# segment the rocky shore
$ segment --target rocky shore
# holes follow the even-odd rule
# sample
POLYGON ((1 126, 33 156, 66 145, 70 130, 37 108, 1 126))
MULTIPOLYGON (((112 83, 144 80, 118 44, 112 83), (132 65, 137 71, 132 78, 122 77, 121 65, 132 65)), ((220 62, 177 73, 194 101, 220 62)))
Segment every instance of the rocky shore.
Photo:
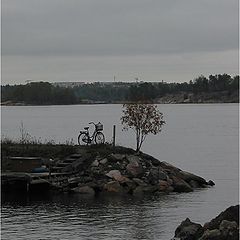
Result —
POLYGON ((182 170, 166 162, 157 159, 149 155, 142 153, 137 153, 132 149, 121 147, 117 147, 113 148, 108 146, 104 146, 100 147, 96 147, 78 148, 78 154, 71 155, 55 163, 53 170, 63 166, 61 171, 65 173, 71 173, 64 182, 54 185, 62 191, 66 192, 82 194, 95 195, 104 193, 125 194, 130 194, 137 195, 141 194, 165 192, 165 193, 174 192, 190 192, 197 188, 204 188, 215 185, 213 181, 207 181, 203 178, 194 174, 182 170), (74 162, 70 160, 74 158, 74 162))
MULTIPOLYGON (((118 146, 117 148, 107 144, 99 146, 85 146, 87 147, 74 146, 71 150, 71 154, 59 156, 59 152, 56 151, 57 146, 51 146, 45 147, 47 154, 51 153, 51 147, 54 148, 58 157, 53 156, 51 162, 45 157, 45 163, 50 171, 49 177, 49 181, 52 189, 62 192, 81 194, 92 196, 109 193, 112 194, 130 194, 134 195, 176 192, 190 192, 198 188, 204 188, 215 185, 213 181, 207 181, 203 178, 194 174, 182 170, 166 162, 157 159, 147 154, 141 152, 137 153, 132 149, 118 146)), ((6 145, 3 149, 8 156, 2 157, 6 159, 17 149, 12 146, 7 149, 6 145)), ((27 151, 34 153, 30 148, 35 148, 35 152, 39 157, 41 153, 36 151, 37 147, 32 145, 25 149, 24 154, 26 155, 27 151)), ((42 150, 42 157, 46 154, 42 150)))
POLYGON ((239 205, 235 205, 237 206, 232 206, 228 208, 222 212, 215 218, 201 226, 201 224, 191 222, 189 218, 183 221, 177 228, 175 232, 175 236, 172 240, 239 240, 239 205))
POLYGON ((184 92, 175 94, 168 94, 162 97, 158 98, 156 102, 160 104, 168 104, 195 103, 238 103, 239 101, 239 93, 240 92, 236 91, 230 94, 228 91, 222 91, 218 92, 212 92, 192 93, 188 93, 184 92))

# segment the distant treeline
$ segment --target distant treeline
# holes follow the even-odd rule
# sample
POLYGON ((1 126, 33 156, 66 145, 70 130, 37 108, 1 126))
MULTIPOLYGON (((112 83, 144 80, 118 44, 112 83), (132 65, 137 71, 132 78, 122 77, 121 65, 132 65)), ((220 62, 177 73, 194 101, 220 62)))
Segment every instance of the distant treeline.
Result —
POLYGON ((24 85, 16 85, 12 86, 8 85, 4 86, 1 87, 1 101, 3 102, 10 101, 19 103, 32 104, 42 105, 55 104, 72 104, 77 103, 77 99, 73 90, 74 89, 67 88, 55 87, 51 84, 47 82, 34 82, 24 85))
POLYGON ((127 99, 136 101, 141 100, 152 100, 166 96, 167 94, 171 94, 171 95, 183 93, 197 95, 201 93, 209 94, 214 93, 226 92, 229 96, 234 93, 238 92, 239 86, 239 76, 232 77, 226 74, 220 75, 214 75, 216 76, 211 75, 207 78, 203 76, 201 76, 192 81, 180 83, 172 83, 160 82, 156 84, 143 83, 138 85, 134 85, 130 87, 128 92, 127 99))
POLYGON ((153 83, 146 82, 124 83, 125 82, 109 83, 98 83, 100 82, 86 84, 70 88, 54 86, 47 82, 34 82, 24 85, 17 85, 11 86, 7 85, 1 87, 1 98, 2 102, 10 101, 15 102, 23 102, 27 104, 72 104, 92 102, 106 102, 106 103, 134 101, 154 101, 169 94, 180 94, 180 93, 197 95, 202 93, 211 95, 211 93, 217 94, 221 96, 221 92, 224 92, 224 96, 230 96, 234 93, 238 100, 239 76, 232 77, 227 74, 218 75, 210 75, 208 78, 201 76, 192 81, 180 83, 152 82, 153 83))

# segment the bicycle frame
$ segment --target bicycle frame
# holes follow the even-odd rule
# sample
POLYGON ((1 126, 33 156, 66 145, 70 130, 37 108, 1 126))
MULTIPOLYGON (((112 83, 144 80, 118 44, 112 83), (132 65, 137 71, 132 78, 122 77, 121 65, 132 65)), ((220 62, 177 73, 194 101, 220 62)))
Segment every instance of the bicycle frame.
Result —
POLYGON ((92 142, 97 132, 95 129, 93 133, 90 137, 90 135, 89 130, 85 130, 87 131, 82 131, 82 133, 86 133, 86 135, 87 135, 89 140, 92 142))
POLYGON ((93 142, 95 136, 98 132, 102 132, 97 130, 96 129, 96 124, 92 122, 88 123, 91 124, 93 124, 95 127, 95 129, 91 136, 90 135, 89 130, 87 129, 84 131, 80 131, 80 133, 85 133, 87 135, 89 143, 93 142))

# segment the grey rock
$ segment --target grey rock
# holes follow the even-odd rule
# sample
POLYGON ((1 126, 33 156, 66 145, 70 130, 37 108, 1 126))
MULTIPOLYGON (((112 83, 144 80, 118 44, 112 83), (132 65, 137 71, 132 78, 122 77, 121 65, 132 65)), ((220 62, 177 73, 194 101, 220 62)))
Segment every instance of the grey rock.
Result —
POLYGON ((188 218, 182 222, 177 228, 175 232, 175 236, 173 237, 179 238, 182 240, 196 240, 200 238, 203 233, 204 230, 202 226, 199 224, 191 222, 189 218, 188 218))
POLYGON ((203 185, 203 184, 207 185, 207 183, 205 179, 201 177, 191 173, 184 171, 180 171, 177 176, 181 178, 185 181, 189 183, 192 180, 196 181, 198 184, 203 185))
POLYGON ((120 171, 118 170, 112 170, 110 171, 105 175, 119 182, 125 182, 130 181, 127 177, 123 176, 122 175, 120 171))
POLYGON ((117 161, 121 161, 127 156, 124 154, 111 154, 111 157, 115 159, 117 161))
POLYGON ((193 180, 192 179, 189 183, 189 185, 193 188, 199 188, 200 186, 197 181, 193 180))
POLYGON ((96 158, 92 163, 91 166, 94 167, 98 167, 99 166, 99 162, 96 158))
POLYGON ((104 165, 105 164, 109 161, 107 160, 109 159, 105 158, 101 160, 100 159, 99 163, 104 165))
POLYGON ((94 189, 88 186, 80 186, 82 187, 77 187, 72 189, 73 192, 83 194, 91 195, 91 196, 95 195, 95 193, 94 189))
POLYGON ((126 168, 128 172, 131 176, 136 177, 142 174, 143 172, 142 167, 140 166, 138 166, 134 164, 129 163, 131 164, 128 164, 126 168))
POLYGON ((211 180, 210 180, 206 183, 210 186, 214 186, 216 184, 211 180))
POLYGON ((140 163, 142 160, 139 156, 133 155, 127 155, 126 157, 129 163, 137 164, 141 164, 140 163))
POLYGON ((215 230, 206 230, 203 235, 198 239, 200 240, 224 240, 221 235, 221 232, 217 229, 213 229, 215 230))
POLYGON ((175 191, 173 190, 175 189, 171 186, 169 186, 166 190, 167 193, 175 191))
POLYGON ((145 163, 149 166, 153 166, 157 167, 160 166, 161 162, 157 159, 147 154, 143 153, 141 153, 141 158, 142 158, 147 162, 145 163))
POLYGON ((223 220, 234 221, 239 225, 239 205, 235 205, 237 206, 232 206, 228 208, 224 211, 220 213, 217 217, 213 219, 209 222, 204 225, 204 228, 207 229, 211 229, 209 230, 215 229, 219 229, 220 225, 223 220))
POLYGON ((172 185, 174 189, 175 192, 192 192, 193 190, 189 184, 183 180, 177 177, 173 176, 172 178, 173 182, 173 185, 172 185))
POLYGON ((159 180, 159 191, 164 191, 162 192, 168 191, 166 190, 170 187, 169 186, 168 182, 163 180, 159 180))
POLYGON ((164 172, 159 169, 158 173, 159 177, 159 180, 167 180, 168 179, 168 175, 164 172))
POLYGON ((153 185, 158 183, 159 179, 159 169, 155 167, 152 167, 149 172, 148 177, 148 181, 150 184, 154 184, 153 185))
POLYGON ((220 225, 219 229, 224 238, 231 240, 229 239, 235 240, 235 239, 237 240, 238 238, 238 226, 236 222, 235 221, 231 221, 223 220, 220 225))
POLYGON ((126 191, 128 193, 132 194, 135 189, 136 189, 137 185, 134 181, 130 180, 127 181, 122 184, 122 185, 126 191))
POLYGON ((70 184, 73 183, 77 183, 81 182, 81 179, 83 178, 79 177, 72 177, 74 178, 69 178, 68 181, 70 184))
POLYGON ((133 190, 133 195, 137 195, 148 194, 153 193, 159 190, 159 186, 158 185, 152 186, 153 185, 149 185, 145 186, 140 186, 136 187, 134 191, 133 190))
POLYGON ((115 193, 124 193, 124 188, 120 185, 118 181, 113 181, 106 183, 104 186, 104 190, 108 192, 115 193))
POLYGON ((138 178, 134 178, 132 179, 137 185, 142 186, 147 186, 147 183, 142 180, 138 178))
POLYGON ((160 161, 160 165, 164 170, 166 169, 176 172, 178 172, 182 170, 176 167, 171 164, 164 161, 162 161, 161 163, 160 161))

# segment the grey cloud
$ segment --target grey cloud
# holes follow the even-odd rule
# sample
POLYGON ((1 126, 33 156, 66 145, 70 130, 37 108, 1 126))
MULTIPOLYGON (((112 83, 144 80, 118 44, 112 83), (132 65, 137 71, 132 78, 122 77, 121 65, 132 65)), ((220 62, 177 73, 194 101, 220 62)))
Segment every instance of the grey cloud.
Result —
POLYGON ((204 0, 200 1, 186 0, 179 1, 173 0, 164 1, 144 0, 119 1, 107 0, 67 0, 2 0, 2 55, 27 55, 64 56, 82 55, 86 56, 107 55, 123 55, 181 53, 205 51, 220 51, 238 48, 238 0, 204 0))
POLYGON ((59 81, 83 81, 87 82, 98 81, 113 81, 113 76, 116 76, 117 81, 134 81, 135 77, 145 81, 156 81, 181 82, 193 79, 202 74, 206 76, 213 74, 220 74, 226 72, 234 76, 237 72, 238 66, 238 62, 232 60, 237 59, 238 55, 236 51, 222 51, 224 52, 176 54, 168 55, 149 55, 127 56, 107 56, 81 57, 75 56, 63 57, 27 56, 3 56, 2 67, 2 80, 3 84, 24 83, 28 78, 37 81, 43 80, 52 82, 59 81))
POLYGON ((24 83, 26 79, 53 81, 111 81, 116 74, 118 81, 132 81, 136 76, 146 81, 188 81, 201 74, 207 75, 225 72, 234 75, 238 73, 238 0, 120 0, 2 0, 2 83, 24 83))

